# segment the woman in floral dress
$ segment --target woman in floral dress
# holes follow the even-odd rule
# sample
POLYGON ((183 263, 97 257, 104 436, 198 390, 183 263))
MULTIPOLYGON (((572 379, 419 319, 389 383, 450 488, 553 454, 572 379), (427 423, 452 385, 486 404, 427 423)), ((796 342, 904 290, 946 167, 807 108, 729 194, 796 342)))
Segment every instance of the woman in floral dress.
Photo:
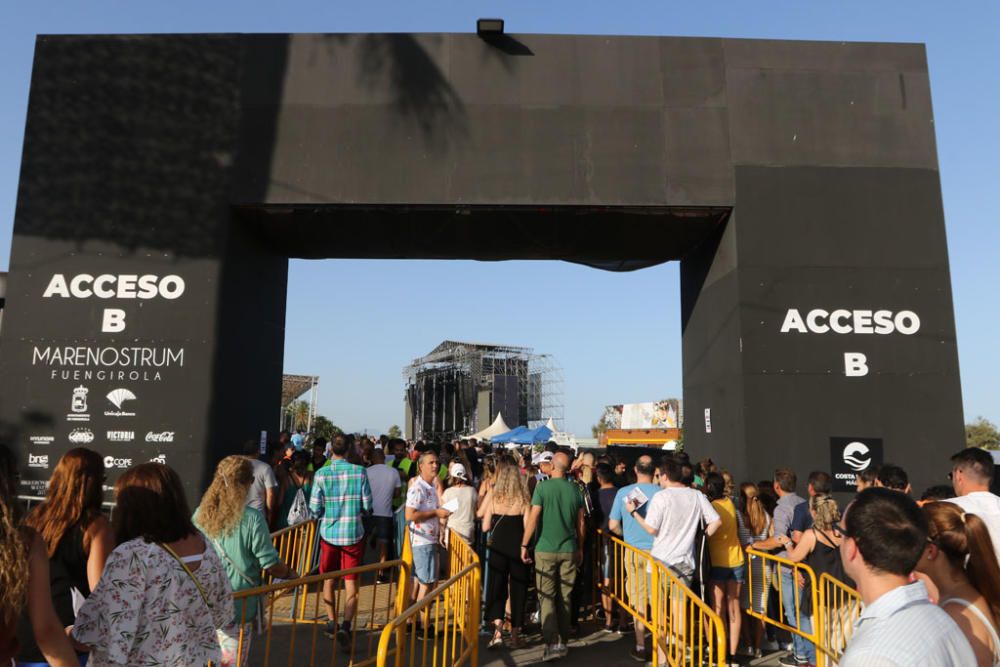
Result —
POLYGON ((219 556, 193 524, 178 475, 166 465, 145 462, 126 471, 115 484, 116 504, 113 521, 117 546, 110 555, 99 583, 78 613, 73 635, 78 641, 90 647, 90 667, 200 666, 221 659, 216 630, 231 622, 233 615, 232 591, 219 556))

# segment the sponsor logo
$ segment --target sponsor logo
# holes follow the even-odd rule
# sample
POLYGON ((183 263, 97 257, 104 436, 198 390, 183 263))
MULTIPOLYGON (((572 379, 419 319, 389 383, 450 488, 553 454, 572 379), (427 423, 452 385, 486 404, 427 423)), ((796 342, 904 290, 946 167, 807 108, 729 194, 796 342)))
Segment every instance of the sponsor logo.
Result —
POLYGON ((95 435, 90 429, 84 428, 77 428, 70 431, 68 438, 71 443, 76 444, 88 444, 94 441, 95 435))
POLYGON ((106 438, 109 442, 130 442, 134 440, 134 431, 107 431, 106 438))
POLYGON ((882 465, 884 445, 882 438, 855 435, 830 437, 830 471, 833 478, 832 486, 834 491, 856 491, 856 481, 857 475, 882 465))
POLYGON ((845 448, 842 456, 845 464, 856 472, 861 472, 868 468, 871 463, 870 451, 868 447, 863 443, 855 441, 848 444, 845 448))
POLYGON ((49 465, 49 455, 45 454, 37 455, 29 453, 28 456, 28 467, 33 468, 48 469, 49 465))
POLYGON ((175 432, 171 431, 154 432, 150 431, 145 435, 145 442, 150 443, 154 442, 163 443, 170 443, 174 442, 175 432))
POLYGON ((119 388, 110 392, 106 397, 109 402, 118 409, 115 411, 105 411, 104 416, 135 416, 135 412, 131 412, 122 408, 125 403, 136 399, 135 394, 130 390, 123 388, 119 388))
POLYGON ((81 422, 90 420, 90 416, 87 412, 87 396, 89 392, 87 387, 81 385, 72 390, 71 405, 71 411, 67 416, 67 421, 77 421, 81 422))
POLYGON ((118 458, 107 456, 104 459, 104 464, 105 468, 119 468, 123 469, 132 466, 132 459, 118 458))
POLYGON ((30 436, 29 439, 30 442, 35 445, 48 445, 54 443, 55 437, 53 436, 39 436, 30 436))
POLYGON ((20 489, 27 491, 30 495, 43 496, 46 494, 48 481, 44 480, 30 480, 20 479, 20 489))
POLYGON ((159 455, 150 459, 149 461, 166 465, 166 456, 163 454, 159 454, 159 455))

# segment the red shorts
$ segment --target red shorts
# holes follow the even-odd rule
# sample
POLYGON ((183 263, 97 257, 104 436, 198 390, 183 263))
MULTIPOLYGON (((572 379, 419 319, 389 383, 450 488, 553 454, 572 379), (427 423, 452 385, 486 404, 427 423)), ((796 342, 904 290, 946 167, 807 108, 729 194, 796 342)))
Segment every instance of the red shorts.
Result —
MULTIPOLYGON (((332 545, 321 539, 320 544, 320 554, 319 573, 324 573, 354 568, 361 566, 364 552, 364 537, 353 545, 342 546, 332 545)), ((344 575, 344 580, 357 580, 357 574, 344 575)))

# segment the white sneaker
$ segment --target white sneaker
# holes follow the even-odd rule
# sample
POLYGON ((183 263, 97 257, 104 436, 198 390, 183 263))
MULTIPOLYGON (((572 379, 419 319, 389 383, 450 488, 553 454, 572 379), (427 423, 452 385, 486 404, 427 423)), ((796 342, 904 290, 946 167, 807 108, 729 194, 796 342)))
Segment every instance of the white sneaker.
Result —
POLYGON ((568 645, 560 643, 556 645, 555 649, 557 653, 558 657, 564 657, 568 655, 568 645))

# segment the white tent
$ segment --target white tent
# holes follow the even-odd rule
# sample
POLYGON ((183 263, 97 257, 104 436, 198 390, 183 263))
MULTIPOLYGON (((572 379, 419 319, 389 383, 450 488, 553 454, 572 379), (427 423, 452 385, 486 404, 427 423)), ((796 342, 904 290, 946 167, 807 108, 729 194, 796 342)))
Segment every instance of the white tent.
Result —
POLYGON ((474 438, 478 440, 485 440, 497 435, 509 432, 511 429, 504 421, 501 413, 498 412, 497 417, 491 425, 485 429, 479 432, 466 437, 469 438, 474 438))
POLYGON ((554 433, 558 430, 555 425, 553 420, 551 416, 546 423, 545 425, 548 429, 554 433))

